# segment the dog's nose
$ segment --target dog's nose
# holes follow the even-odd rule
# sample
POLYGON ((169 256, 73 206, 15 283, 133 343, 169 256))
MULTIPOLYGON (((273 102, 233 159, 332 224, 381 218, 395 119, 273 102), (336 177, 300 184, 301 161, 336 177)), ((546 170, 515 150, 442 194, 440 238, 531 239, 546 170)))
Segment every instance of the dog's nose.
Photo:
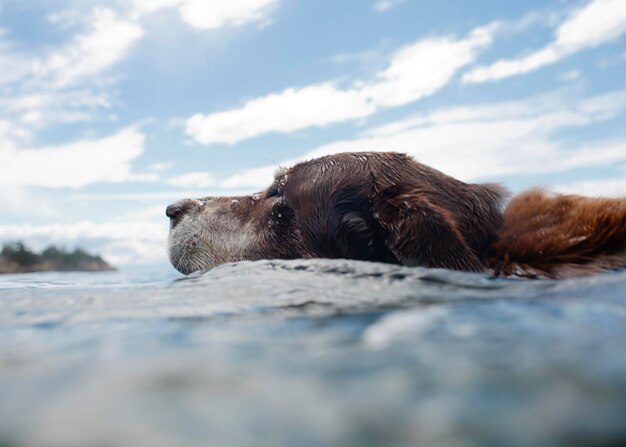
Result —
POLYGON ((170 218, 172 221, 174 223, 180 220, 185 214, 198 205, 197 201, 186 199, 181 201, 174 203, 170 205, 166 208, 166 216, 170 218))
POLYGON ((178 217, 183 215, 184 213, 183 207, 177 203, 169 205, 166 209, 166 216, 170 218, 170 219, 174 219, 178 217))

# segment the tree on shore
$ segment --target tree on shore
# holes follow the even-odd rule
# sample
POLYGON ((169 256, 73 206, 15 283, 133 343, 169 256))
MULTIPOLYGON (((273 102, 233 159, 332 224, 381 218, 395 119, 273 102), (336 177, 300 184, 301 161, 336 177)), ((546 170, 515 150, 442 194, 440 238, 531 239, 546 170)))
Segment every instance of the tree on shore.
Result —
POLYGON ((4 244, 0 254, 5 258, 20 265, 29 266, 35 265, 42 260, 41 256, 31 251, 21 242, 13 242, 11 243, 4 244))
POLYGON ((81 248, 77 248, 71 251, 51 245, 45 248, 41 253, 37 253, 31 250, 21 241, 17 241, 4 244, 0 253, 0 266, 8 264, 18 265, 22 270, 30 271, 43 269, 77 270, 93 270, 100 269, 107 270, 112 268, 99 256, 92 256, 81 248))

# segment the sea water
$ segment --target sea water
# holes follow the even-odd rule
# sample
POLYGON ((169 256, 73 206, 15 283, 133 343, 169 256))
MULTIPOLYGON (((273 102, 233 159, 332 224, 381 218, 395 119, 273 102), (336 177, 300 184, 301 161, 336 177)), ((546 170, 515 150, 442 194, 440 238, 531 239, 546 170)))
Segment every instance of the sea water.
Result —
POLYGON ((231 264, 185 278, 170 269, 92 273, 46 273, 0 276, 0 446, 218 446, 569 446, 626 446, 626 271, 562 281, 494 279, 484 275, 338 260, 244 262, 231 264))

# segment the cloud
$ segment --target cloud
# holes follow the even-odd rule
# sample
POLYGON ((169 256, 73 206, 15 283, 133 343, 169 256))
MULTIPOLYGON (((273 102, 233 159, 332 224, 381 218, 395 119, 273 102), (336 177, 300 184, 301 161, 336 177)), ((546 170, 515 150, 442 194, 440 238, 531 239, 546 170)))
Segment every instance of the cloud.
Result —
POLYGON ((34 66, 34 76, 52 77, 58 86, 63 86, 74 82, 82 77, 100 72, 120 61, 136 41, 144 35, 141 27, 135 23, 119 19, 112 10, 101 8, 96 8, 93 13, 91 28, 87 33, 76 36, 73 41, 64 48, 49 55, 44 60, 36 62, 34 66))
POLYGON ((167 181, 171 185, 182 187, 196 187, 200 188, 207 187, 214 185, 215 181, 208 173, 204 172, 192 172, 184 174, 172 178, 167 181))
POLYGON ((167 231, 167 222, 164 218, 162 223, 150 221, 128 221, 96 223, 88 220, 65 224, 33 225, 0 225, 0 240, 5 241, 25 240, 36 249, 40 249, 50 244, 73 247, 79 246, 102 255, 107 260, 115 265, 150 263, 157 261, 165 261, 166 257, 167 231))
POLYGON ((570 70, 568 71, 563 73, 557 78, 561 81, 566 82, 578 80, 581 76, 581 72, 578 70, 570 70))
MULTIPOLYGON (((15 135, 14 133, 15 129, 10 121, 0 119, 0 158, 2 153, 15 149, 15 142, 14 144, 15 135)), ((0 161, 2 161, 1 157, 0 161)))
POLYGON ((399 5, 405 1, 406 0, 379 0, 374 3, 373 7, 374 11, 375 11, 380 13, 385 12, 399 5))
POLYGON ((147 169, 151 171, 158 172, 160 172, 165 171, 170 169, 174 166, 174 162, 156 162, 158 163, 153 163, 148 166, 147 169))
POLYGON ((480 49, 490 44, 497 25, 473 29, 465 39, 441 38, 425 39, 400 49, 392 57, 387 69, 378 73, 372 81, 358 83, 347 89, 342 89, 329 82, 298 88, 289 88, 281 92, 250 100, 240 108, 205 115, 197 114, 187 119, 186 132, 200 143, 224 143, 231 144, 269 132, 287 133, 313 126, 322 126, 372 115, 381 107, 393 107, 409 103, 432 94, 446 85, 458 70, 473 61, 480 49))
POLYGON ((277 4, 279 0, 239 0, 235 1, 223 0, 131 0, 137 14, 141 15, 151 13, 163 8, 176 8, 182 20, 191 27, 203 29, 215 29, 227 26, 239 26, 253 22, 257 22, 265 20, 272 6, 277 4))
POLYGON ((15 126, 20 126, 26 129, 38 129, 56 124, 83 122, 93 119, 97 111, 109 109, 113 106, 107 93, 97 93, 88 89, 74 89, 69 91, 36 91, 0 97, 0 104, 1 114, 12 121, 15 126))
MULTIPOLYGON (((333 142, 292 160, 280 164, 288 166, 303 160, 341 152, 364 151, 396 151, 408 153, 425 163, 463 180, 496 179, 505 176, 557 172, 588 166, 601 166, 626 160, 626 140, 601 141, 591 146, 578 145, 555 136, 562 130, 587 126, 593 123, 613 118, 626 109, 626 91, 617 91, 602 95, 574 100, 565 95, 540 96, 523 101, 481 105, 472 107, 452 107, 408 118, 365 131, 359 139, 333 142)), ((266 166, 240 172, 221 181, 220 186, 227 188, 264 188, 271 182, 274 166, 266 166)))
POLYGON ((8 185, 2 185, 0 188, 0 205, 3 211, 3 217, 10 218, 17 216, 28 219, 59 218, 62 214, 49 197, 43 194, 35 194, 18 186, 8 185))
MULTIPOLYGON (((110 109, 112 105, 110 84, 101 75, 122 61, 144 34, 139 18, 144 14, 166 7, 176 7, 184 19, 193 26, 212 28, 224 25, 239 25, 264 18, 269 7, 278 0, 203 1, 197 0, 133 0, 135 17, 130 18, 109 8, 99 7, 93 8, 90 13, 81 15, 76 9, 49 15, 48 22, 63 29, 79 27, 83 30, 59 46, 39 53, 23 51, 19 43, 11 41, 6 31, 0 28, 0 85, 9 85, 0 94, 0 117, 12 122, 15 135, 27 139, 32 136, 32 132, 56 124, 84 122, 92 121, 102 109, 110 109)), ((105 119, 115 119, 115 115, 110 115, 105 119)))
POLYGON ((64 187, 77 188, 100 182, 115 182, 141 180, 156 180, 156 174, 139 175, 132 172, 130 163, 143 152, 144 137, 137 129, 130 127, 111 136, 97 140, 86 140, 60 146, 32 149, 19 149, 9 140, 0 140, 0 185, 13 187, 36 186, 53 188, 64 187))
POLYGON ((25 55, 22 54, 16 49, 17 45, 9 40, 7 31, 3 29, 0 29, 0 85, 17 81, 21 79, 32 71, 32 60, 25 55))
POLYGON ((278 93, 248 101, 243 108, 206 115, 197 114, 188 119, 186 132, 202 143, 232 143, 268 132, 289 132, 311 126, 319 126, 369 115, 375 111, 375 106, 359 91, 343 91, 328 83, 305 87, 300 89, 290 88, 278 93))
POLYGON ((564 185, 559 185, 554 188, 557 191, 570 194, 580 194, 590 196, 624 197, 626 197, 626 178, 621 177, 605 179, 577 182, 564 185))
POLYGON ((51 88, 59 88, 75 82, 87 76, 102 72, 122 60, 134 43, 143 36, 143 30, 139 25, 131 21, 119 18, 114 11, 104 8, 95 8, 86 21, 88 30, 75 36, 70 42, 41 56, 27 54, 16 50, 17 45, 8 41, 5 32, 0 33, 0 53, 7 58, 3 65, 7 65, 0 78, 0 82, 7 83, 28 81, 40 87, 51 88))
POLYGON ((465 74, 461 79, 466 83, 479 83, 497 80, 513 76, 527 73, 557 62, 566 57, 586 49, 598 46, 616 39, 626 32, 626 9, 623 0, 594 0, 583 8, 573 12, 560 25, 556 30, 554 40, 548 45, 525 56, 514 59, 502 59, 490 65, 478 67, 465 74))
POLYGON ((83 29, 66 43, 38 54, 21 50, 19 44, 11 41, 5 32, 0 31, 0 85, 6 86, 0 94, 0 116, 12 122, 14 127, 20 129, 24 137, 30 136, 31 131, 57 124, 91 121, 99 110, 112 108, 111 93, 106 91, 111 86, 102 84, 101 75, 123 60, 133 46, 143 36, 143 30, 139 25, 129 20, 121 18, 112 10, 104 8, 96 8, 79 20, 74 17, 74 21, 79 22, 83 29))
POLYGON ((130 4, 131 4, 134 10, 135 14, 141 15, 155 12, 161 9, 170 7, 175 8, 179 6, 184 0, 130 0, 130 4))
POLYGON ((97 194, 93 193, 85 194, 75 194, 67 197, 69 200, 79 202, 110 201, 155 202, 163 203, 166 201, 170 202, 179 200, 183 198, 200 198, 210 196, 218 196, 224 191, 216 188, 212 190, 186 190, 182 191, 178 190, 172 190, 152 192, 126 193, 107 193, 97 194))
POLYGON ((142 222, 146 221, 159 222, 167 221, 165 212, 166 208, 165 204, 161 204, 157 205, 153 205, 139 208, 140 207, 133 207, 132 210, 120 215, 115 220, 115 222, 142 222))
MULTIPOLYGON (((257 187, 260 189, 269 186, 277 169, 277 166, 264 166, 258 168, 248 169, 227 178, 220 182, 220 186, 226 189, 231 189, 249 187, 257 187)), ((284 166, 289 166, 302 159, 298 159, 294 160, 290 160, 283 163, 284 166)))
POLYGON ((388 68, 377 75, 375 81, 364 86, 361 90, 365 96, 372 99, 377 106, 388 107, 404 105, 433 94, 447 84, 458 70, 470 63, 475 59, 479 50, 484 48, 491 43, 493 33, 497 30, 498 24, 485 27, 477 28, 471 31, 467 38, 458 40, 450 38, 429 39, 406 46, 395 53, 388 68))

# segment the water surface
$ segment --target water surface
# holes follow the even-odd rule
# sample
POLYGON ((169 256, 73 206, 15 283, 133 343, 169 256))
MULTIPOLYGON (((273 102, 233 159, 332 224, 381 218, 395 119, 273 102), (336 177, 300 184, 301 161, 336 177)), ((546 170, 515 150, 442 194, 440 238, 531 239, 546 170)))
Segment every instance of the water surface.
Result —
POLYGON ((618 446, 626 444, 626 271, 567 281, 495 280, 482 275, 350 261, 315 260, 242 262, 183 279, 172 270, 96 273, 48 273, 0 276, 0 446, 533 446, 618 446))

